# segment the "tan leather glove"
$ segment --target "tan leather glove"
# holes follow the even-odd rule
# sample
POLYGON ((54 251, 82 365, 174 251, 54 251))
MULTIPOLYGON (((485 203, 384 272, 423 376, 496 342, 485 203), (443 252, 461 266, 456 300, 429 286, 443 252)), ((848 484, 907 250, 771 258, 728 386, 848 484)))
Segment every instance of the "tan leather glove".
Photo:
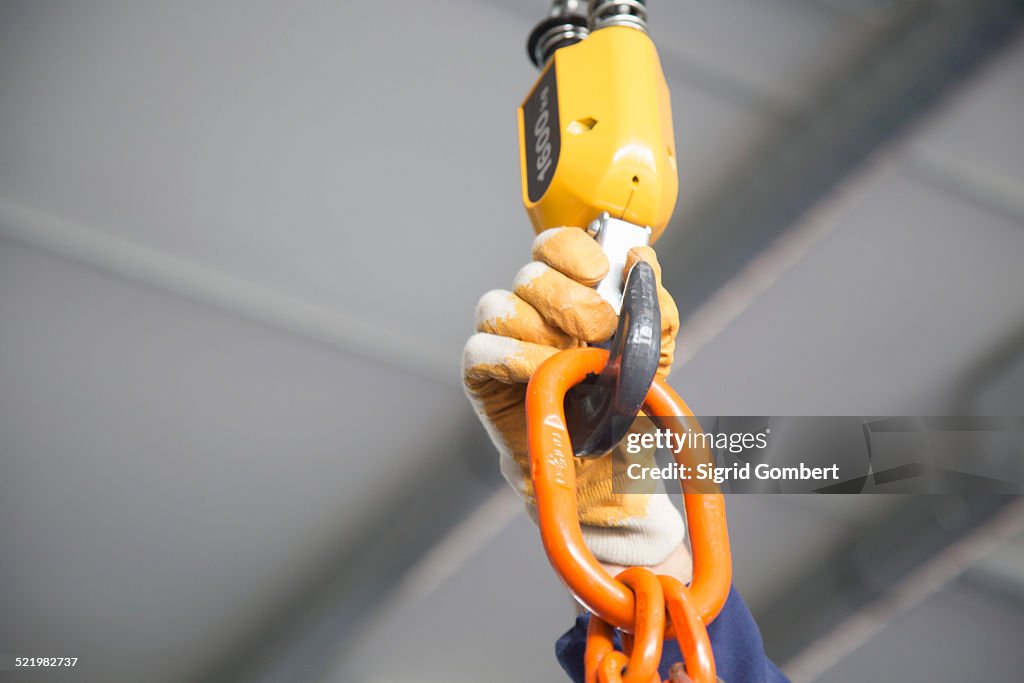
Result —
MULTIPOLYGON (((476 311, 476 334, 469 339, 464 350, 463 375, 466 393, 499 452, 502 474, 535 514, 535 502, 529 467, 524 400, 527 382, 538 366, 557 351, 609 339, 617 326, 617 313, 592 288, 608 273, 609 263, 599 245, 580 228, 554 228, 537 235, 532 248, 533 261, 522 268, 514 279, 514 292, 493 289, 482 297, 476 311)), ((576 460, 577 488, 580 521, 586 543, 597 559, 609 565, 652 566, 664 561, 684 541, 685 523, 667 496, 655 494, 653 487, 641 493, 614 494, 611 457, 576 460)), ((661 284, 661 270, 652 247, 631 249, 625 271, 641 259, 649 263, 656 273, 662 324, 659 376, 666 377, 671 367, 680 315, 674 301, 661 284)), ((629 456, 630 462, 653 460, 654 450, 629 456)), ((629 491, 637 491, 636 482, 631 482, 629 491)))

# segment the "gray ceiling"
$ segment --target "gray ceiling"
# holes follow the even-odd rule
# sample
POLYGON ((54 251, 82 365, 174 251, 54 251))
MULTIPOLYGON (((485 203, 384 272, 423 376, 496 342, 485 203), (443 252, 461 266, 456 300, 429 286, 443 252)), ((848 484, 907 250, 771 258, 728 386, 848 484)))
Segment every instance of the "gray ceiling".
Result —
MULTIPOLYGON (((82 657, 77 680, 192 680, 246 669, 231 658, 288 659, 288 653, 246 653, 250 642, 303 643, 327 617, 300 602, 345 570, 339 560, 367 553, 365 529, 383 518, 401 527, 410 490, 445 506, 449 494, 421 472, 458 456, 483 507, 458 511, 462 522, 424 563, 380 568, 381 576, 413 568, 389 594, 376 598, 344 642, 315 643, 321 679, 364 683, 559 680, 550 648, 573 612, 515 499, 493 486, 492 461, 458 385, 458 360, 480 292, 506 285, 527 256, 531 234, 519 202, 514 108, 533 82, 522 41, 547 4, 538 0, 362 3, 129 3, 92 1, 69 3, 6 2, 0 5, 0 462, 0 656, 35 652, 82 657)), ((703 414, 942 414, 987 396, 986 411, 1024 415, 1021 380, 997 390, 971 382, 980 367, 1024 325, 1024 41, 1017 40, 968 77, 934 110, 877 153, 686 320, 673 385, 703 414)), ((764 140, 780 133, 820 86, 890 22, 894 3, 866 0, 697 0, 651 3, 652 27, 670 84, 681 160, 680 216, 727 184, 764 140)), ((961 680, 969 659, 995 681, 1023 668, 1024 610, 983 588, 978 576, 1024 577, 1020 539, 906 613, 818 679, 961 680)), ((729 505, 738 586, 757 613, 768 612, 801 576, 831 569, 826 560, 899 507, 895 497, 829 498, 736 496, 729 505)), ((669 236, 662 254, 687 249, 685 238, 669 236)))

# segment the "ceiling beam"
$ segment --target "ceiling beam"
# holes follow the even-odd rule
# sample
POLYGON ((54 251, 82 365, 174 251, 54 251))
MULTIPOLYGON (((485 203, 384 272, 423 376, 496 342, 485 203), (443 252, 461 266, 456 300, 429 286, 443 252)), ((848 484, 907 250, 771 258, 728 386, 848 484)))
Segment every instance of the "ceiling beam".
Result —
POLYGON ((874 32, 855 58, 829 72, 807 99, 806 106, 781 120, 775 131, 753 146, 750 154, 738 160, 732 173, 694 207, 681 206, 659 246, 664 261, 671 263, 664 276, 666 287, 673 293, 684 317, 693 313, 779 237, 794 226, 845 179, 887 145, 900 139, 970 76, 1018 35, 1024 13, 1022 0, 919 0, 896 4, 888 22, 874 32))

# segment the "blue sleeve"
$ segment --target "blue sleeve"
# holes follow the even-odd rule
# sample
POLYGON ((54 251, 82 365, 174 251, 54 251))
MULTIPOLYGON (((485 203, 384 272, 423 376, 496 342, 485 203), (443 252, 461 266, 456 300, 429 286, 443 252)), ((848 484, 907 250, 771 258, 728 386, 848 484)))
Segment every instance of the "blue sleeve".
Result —
MULTIPOLYGON (((787 679, 767 657, 759 631, 746 605, 733 586, 721 612, 707 629, 715 658, 717 674, 725 683, 789 683, 787 679)), ((589 613, 578 616, 573 627, 559 638, 555 647, 557 658, 562 667, 575 683, 584 683, 584 654, 589 613)), ((668 678, 668 668, 674 663, 683 659, 675 639, 665 641, 659 673, 663 681, 668 678)), ((621 646, 616 637, 617 648, 621 646)))

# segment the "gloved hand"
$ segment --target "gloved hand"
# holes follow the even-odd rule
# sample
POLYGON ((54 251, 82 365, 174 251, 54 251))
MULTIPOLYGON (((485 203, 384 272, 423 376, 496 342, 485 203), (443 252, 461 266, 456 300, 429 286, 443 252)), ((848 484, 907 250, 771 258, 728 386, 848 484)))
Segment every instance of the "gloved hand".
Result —
MULTIPOLYGON (((463 376, 466 393, 500 454, 501 472, 535 515, 535 499, 530 474, 524 402, 528 379, 542 362, 560 350, 609 339, 618 325, 615 310, 592 289, 608 272, 609 263, 598 243, 579 228, 548 229, 536 237, 532 250, 533 261, 522 268, 514 279, 514 292, 493 289, 482 297, 476 311, 476 334, 469 339, 464 350, 463 376)), ((607 565, 656 566, 672 556, 676 565, 686 528, 682 518, 667 496, 654 494, 653 487, 641 493, 613 494, 612 458, 606 456, 598 459, 576 459, 577 499, 584 540, 597 559, 607 565)), ((649 263, 656 273, 662 324, 661 353, 658 376, 667 376, 671 366, 679 320, 677 305, 661 284, 661 270, 652 247, 641 247, 630 250, 626 272, 640 259, 649 263)), ((654 450, 629 456, 631 462, 654 461, 654 450)), ((630 482, 629 491, 637 491, 636 482, 630 482)))

